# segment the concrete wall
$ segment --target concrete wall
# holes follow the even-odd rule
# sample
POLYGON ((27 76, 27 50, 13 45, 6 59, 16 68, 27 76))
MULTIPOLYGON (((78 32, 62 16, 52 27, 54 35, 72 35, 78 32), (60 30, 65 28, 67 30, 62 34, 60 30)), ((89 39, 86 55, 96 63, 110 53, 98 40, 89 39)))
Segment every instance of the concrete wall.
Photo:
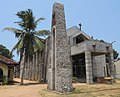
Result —
POLYGON ((87 50, 86 46, 86 42, 84 42, 71 46, 71 56, 79 54, 85 52, 87 50))
POLYGON ((87 50, 91 51, 92 52, 102 52, 100 53, 112 52, 112 45, 110 43, 102 42, 101 42, 97 40, 91 40, 93 41, 88 41, 86 42, 86 46, 87 50), (96 47, 93 47, 94 46, 96 47))
MULTIPOLYGON (((46 60, 47 55, 46 57, 44 53, 49 54, 44 51, 46 50, 40 51, 38 49, 38 51, 34 53, 33 57, 30 59, 29 57, 26 63, 25 62, 25 66, 24 79, 30 80, 34 80, 39 82, 44 81, 46 81, 46 66, 47 62, 46 64, 47 58, 46 60)), ((20 78, 22 74, 23 63, 23 59, 20 65, 20 78)))
POLYGON ((79 54, 83 52, 88 51, 95 52, 97 55, 97 53, 102 54, 104 54, 108 52, 112 52, 112 45, 108 43, 104 43, 99 41, 93 40, 87 40, 78 44, 76 44, 72 46, 71 47, 71 55, 74 55, 79 54), (94 44, 95 46, 96 47, 93 46, 94 44), (107 48, 108 46, 108 50, 107 48))
POLYGON ((116 78, 120 79, 120 60, 119 60, 114 63, 116 68, 115 67, 116 71, 116 78))
POLYGON ((71 46, 73 46, 76 42, 75 38, 76 40, 76 36, 81 35, 83 35, 86 40, 91 40, 90 36, 89 36, 85 33, 83 31, 79 31, 81 30, 76 26, 72 27, 67 30, 67 34, 70 47, 71 46))
POLYGON ((112 57, 113 52, 112 45, 111 43, 104 42, 98 41, 100 40, 95 40, 91 38, 82 31, 80 31, 80 29, 75 26, 67 30, 67 32, 69 43, 71 47, 71 56, 83 53, 86 53, 86 73, 87 73, 86 76, 87 78, 87 74, 88 76, 89 74, 88 79, 91 77, 91 79, 86 81, 89 83, 92 83, 92 79, 91 75, 90 74, 94 75, 92 76, 95 77, 99 77, 97 78, 105 77, 107 75, 106 62, 105 54, 109 54, 110 56, 109 64, 110 70, 110 75, 114 77, 113 59, 113 55, 112 57), (83 39, 84 37, 84 41, 80 43, 76 44, 76 38, 78 35, 82 36, 83 39), (91 70, 88 74, 88 71, 89 67, 87 68, 87 61, 89 61, 89 63, 92 62, 91 64, 88 64, 89 65, 92 67, 92 72, 91 70), (87 53, 88 51, 90 54, 91 55, 87 54, 87 53), (87 58, 88 57, 90 58, 87 58))
POLYGON ((88 36, 85 32, 81 31, 80 30, 77 26, 74 26, 68 29, 67 30, 67 36, 75 37, 81 34, 83 34, 86 38, 91 40, 90 36, 88 36))
POLYGON ((9 81, 13 81, 14 70, 12 69, 10 69, 10 76, 9 81))
POLYGON ((106 64, 105 55, 101 55, 99 56, 94 56, 93 59, 93 77, 104 77, 105 76, 104 71, 104 66, 106 70, 106 64))

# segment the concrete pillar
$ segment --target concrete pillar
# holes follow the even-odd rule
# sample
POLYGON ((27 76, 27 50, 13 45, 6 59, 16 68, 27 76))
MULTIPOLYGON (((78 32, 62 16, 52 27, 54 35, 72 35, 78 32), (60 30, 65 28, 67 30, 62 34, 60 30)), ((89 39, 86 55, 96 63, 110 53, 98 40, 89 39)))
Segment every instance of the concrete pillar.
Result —
POLYGON ((26 67, 26 79, 28 79, 28 60, 27 58, 26 67))
POLYGON ((72 65, 70 59, 70 47, 68 43, 66 29, 65 16, 64 12, 64 8, 63 4, 55 3, 53 6, 52 20, 52 24, 51 39, 52 43, 50 44, 52 45, 51 48, 51 64, 49 68, 49 72, 48 85, 48 89, 54 90, 60 92, 69 92, 73 91, 72 80, 72 65))
POLYGON ((114 83, 115 81, 115 74, 114 61, 113 52, 111 52, 110 55, 109 59, 110 57, 109 61, 111 62, 109 62, 110 66, 110 74, 113 79, 114 83))
POLYGON ((30 71, 30 61, 28 56, 28 79, 29 81, 30 71))
POLYGON ((20 64, 20 79, 22 77, 23 67, 24 59, 22 57, 20 64))
POLYGON ((32 80, 34 80, 34 75, 35 63, 35 55, 33 53, 32 64, 32 80))
POLYGON ((30 63, 29 69, 30 67, 29 76, 29 80, 32 80, 32 72, 33 62, 31 58, 29 58, 29 65, 30 63))
POLYGON ((26 79, 27 71, 27 62, 25 62, 25 66, 24 75, 24 79, 26 79))
POLYGON ((86 82, 89 84, 93 84, 93 78, 92 65, 92 61, 91 52, 90 51, 86 51, 85 53, 85 57, 86 67, 86 82))
POLYGON ((38 73, 39 71, 38 76, 38 82, 41 82, 42 78, 42 54, 41 56, 42 52, 40 50, 39 53, 39 57, 38 62, 39 60, 38 67, 38 73))
POLYGON ((38 62, 39 56, 37 55, 39 55, 37 50, 36 55, 36 80, 38 80, 38 62))

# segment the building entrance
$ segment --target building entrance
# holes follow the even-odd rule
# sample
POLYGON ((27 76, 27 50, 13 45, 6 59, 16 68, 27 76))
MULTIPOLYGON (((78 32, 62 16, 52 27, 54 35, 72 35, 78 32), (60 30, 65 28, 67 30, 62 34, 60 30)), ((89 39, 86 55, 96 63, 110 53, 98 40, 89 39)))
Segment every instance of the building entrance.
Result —
POLYGON ((2 81, 3 73, 3 71, 0 67, 0 81, 2 81))
POLYGON ((77 77, 79 82, 86 82, 86 73, 85 60, 85 53, 83 53, 78 55, 72 56, 73 68, 73 77, 77 77))

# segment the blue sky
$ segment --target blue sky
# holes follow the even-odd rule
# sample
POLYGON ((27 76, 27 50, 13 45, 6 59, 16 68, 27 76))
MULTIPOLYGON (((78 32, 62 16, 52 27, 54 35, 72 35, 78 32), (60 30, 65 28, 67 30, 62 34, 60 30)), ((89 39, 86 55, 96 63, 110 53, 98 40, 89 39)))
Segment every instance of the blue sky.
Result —
MULTIPOLYGON (((14 27, 19 28, 14 22, 18 21, 19 20, 17 16, 15 14, 19 11, 28 9, 32 9, 35 17, 37 18, 41 17, 45 17, 46 19, 38 24, 38 28, 36 29, 45 29, 50 30, 51 28, 51 24, 52 6, 54 2, 56 2, 63 3, 65 8, 66 24, 67 28, 69 28, 76 25, 77 27, 79 23, 82 23, 82 30, 88 34, 89 35, 94 37, 94 39, 102 39, 106 41, 112 43, 110 42, 117 41, 113 43, 113 47, 120 53, 120 29, 120 0, 1 0, 0 3, 0 14, 1 12, 0 19, 0 44, 2 44, 11 50, 17 41, 15 38, 13 33, 6 31, 2 32, 2 30, 6 27, 14 27)), ((18 60, 18 58, 16 54, 15 55, 14 59, 17 60, 18 60)))

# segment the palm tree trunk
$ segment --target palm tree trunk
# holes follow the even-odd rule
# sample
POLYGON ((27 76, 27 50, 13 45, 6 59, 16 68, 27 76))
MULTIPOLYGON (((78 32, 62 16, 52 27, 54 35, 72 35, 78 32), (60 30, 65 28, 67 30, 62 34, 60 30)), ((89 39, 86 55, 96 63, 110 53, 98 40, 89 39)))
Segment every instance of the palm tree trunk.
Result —
POLYGON ((23 85, 23 81, 25 69, 25 59, 24 61, 22 70, 21 79, 20 85, 23 85))
POLYGON ((26 59, 25 55, 23 55, 22 60, 23 60, 23 64, 20 65, 23 65, 21 69, 22 69, 21 72, 21 80, 20 85, 23 85, 23 82, 25 70, 26 59))

